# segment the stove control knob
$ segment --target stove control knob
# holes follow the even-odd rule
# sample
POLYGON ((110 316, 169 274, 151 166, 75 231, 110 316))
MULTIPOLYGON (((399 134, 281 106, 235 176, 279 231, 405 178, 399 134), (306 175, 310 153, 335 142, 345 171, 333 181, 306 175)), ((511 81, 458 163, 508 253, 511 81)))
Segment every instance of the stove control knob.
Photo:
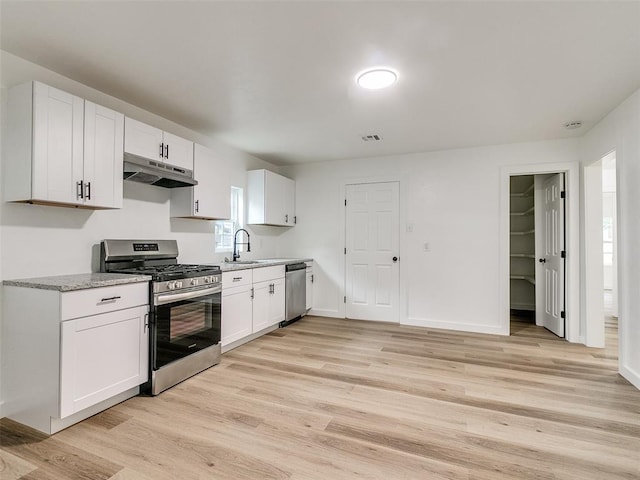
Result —
POLYGON ((190 283, 191 283, 191 286, 197 286, 198 284, 198 279, 192 279, 190 283))
POLYGON ((176 288, 182 288, 183 286, 183 285, 182 281, 177 281, 175 282, 176 288))
POLYGON ((168 290, 172 290, 176 288, 176 282, 168 282, 167 284, 167 288, 168 290))

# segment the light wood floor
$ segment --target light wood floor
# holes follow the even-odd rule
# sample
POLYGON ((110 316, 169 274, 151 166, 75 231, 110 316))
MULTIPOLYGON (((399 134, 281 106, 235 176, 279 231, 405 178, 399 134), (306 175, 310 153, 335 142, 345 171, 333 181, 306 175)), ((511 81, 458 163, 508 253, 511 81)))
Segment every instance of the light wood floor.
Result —
POLYGON ((602 350, 569 344, 530 324, 514 322, 511 338, 315 317, 308 317, 225 354, 222 363, 154 398, 139 396, 48 438, 5 419, 1 421, 0 479, 109 479, 113 480, 212 479, 286 479, 309 480, 360 479, 485 479, 589 479, 604 480, 640 478, 640 392, 617 374, 617 342, 615 322, 607 322, 609 347, 602 350))

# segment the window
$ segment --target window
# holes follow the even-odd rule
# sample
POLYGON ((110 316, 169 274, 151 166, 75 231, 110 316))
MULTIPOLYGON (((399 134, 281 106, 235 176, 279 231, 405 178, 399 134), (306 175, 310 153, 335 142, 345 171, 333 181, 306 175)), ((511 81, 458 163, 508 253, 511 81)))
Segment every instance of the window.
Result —
MULTIPOLYGON (((217 221, 215 225, 215 252, 231 252, 233 249, 233 240, 234 234, 239 228, 243 228, 244 218, 243 189, 239 187, 231 187, 231 220, 217 221)), ((242 245, 238 245, 238 251, 243 252, 242 245)))

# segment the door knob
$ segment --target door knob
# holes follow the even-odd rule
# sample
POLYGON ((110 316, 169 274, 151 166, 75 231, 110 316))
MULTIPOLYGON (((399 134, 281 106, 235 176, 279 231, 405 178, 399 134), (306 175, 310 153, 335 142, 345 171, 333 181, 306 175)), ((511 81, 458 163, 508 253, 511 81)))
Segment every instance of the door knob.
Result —
POLYGON ((546 263, 546 258, 540 258, 539 261, 541 263, 546 263))
POLYGON ((392 259, 394 263, 398 261, 398 257, 396 256, 395 255, 392 259))

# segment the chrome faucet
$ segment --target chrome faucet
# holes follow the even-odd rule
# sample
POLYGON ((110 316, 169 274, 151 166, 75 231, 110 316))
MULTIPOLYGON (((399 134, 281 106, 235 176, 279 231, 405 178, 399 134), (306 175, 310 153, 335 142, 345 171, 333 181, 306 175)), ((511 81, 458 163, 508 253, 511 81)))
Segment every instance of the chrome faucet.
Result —
POLYGON ((240 255, 237 251, 237 245, 247 245, 247 252, 250 252, 250 235, 248 231, 244 229, 239 229, 234 233, 233 251, 232 260, 233 262, 237 261, 240 257, 240 255), (246 232, 247 241, 239 243, 237 241, 237 237, 239 232, 246 232))

